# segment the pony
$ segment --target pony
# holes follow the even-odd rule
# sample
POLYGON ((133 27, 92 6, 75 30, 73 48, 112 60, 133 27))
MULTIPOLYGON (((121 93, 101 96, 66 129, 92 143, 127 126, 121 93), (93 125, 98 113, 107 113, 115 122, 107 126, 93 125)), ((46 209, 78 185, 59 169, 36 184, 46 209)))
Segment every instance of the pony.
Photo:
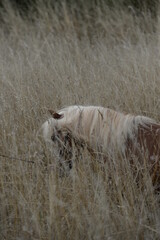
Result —
MULTIPOLYGON (((59 151, 59 155, 62 162, 68 163, 69 168, 72 168, 72 158, 73 144, 78 149, 82 149, 86 146, 89 152, 93 155, 97 152, 106 155, 112 155, 116 150, 122 155, 127 157, 130 154, 134 154, 139 157, 145 158, 152 165, 151 169, 153 182, 157 182, 160 174, 160 124, 153 119, 145 116, 135 115, 118 112, 109 108, 105 108, 100 106, 70 106, 57 111, 49 110, 52 117, 45 122, 42 126, 43 136, 46 142, 55 143, 57 148, 59 151)), ((79 154, 78 150, 77 154, 79 154)))

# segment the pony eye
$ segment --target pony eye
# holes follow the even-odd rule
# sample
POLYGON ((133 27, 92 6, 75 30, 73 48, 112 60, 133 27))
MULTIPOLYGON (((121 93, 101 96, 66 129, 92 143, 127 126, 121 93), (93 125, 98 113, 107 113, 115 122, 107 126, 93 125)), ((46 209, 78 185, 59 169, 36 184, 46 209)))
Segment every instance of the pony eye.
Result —
POLYGON ((52 135, 51 138, 52 141, 55 141, 56 139, 55 135, 52 135))

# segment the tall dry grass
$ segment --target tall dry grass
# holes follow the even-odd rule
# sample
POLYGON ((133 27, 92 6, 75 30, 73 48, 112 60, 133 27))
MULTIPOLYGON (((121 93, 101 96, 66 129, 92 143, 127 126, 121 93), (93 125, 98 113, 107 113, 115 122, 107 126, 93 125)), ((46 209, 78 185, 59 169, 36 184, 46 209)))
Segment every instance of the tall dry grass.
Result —
POLYGON ((43 122, 49 117, 46 108, 58 109, 63 106, 75 104, 87 104, 108 106, 116 110, 145 115, 152 117, 159 121, 160 103, 160 77, 159 28, 158 23, 145 13, 141 16, 137 16, 132 12, 116 10, 103 9, 103 14, 97 7, 97 15, 93 25, 91 21, 83 21, 68 13, 64 3, 62 18, 54 11, 40 3, 37 15, 34 15, 32 19, 22 18, 7 2, 6 10, 2 15, 3 22, 0 29, 0 209, 0 239, 112 239, 160 239, 160 221, 159 196, 154 194, 148 170, 136 163, 136 174, 141 173, 142 177, 137 185, 136 175, 132 173, 128 160, 120 157, 110 158, 106 164, 100 164, 85 151, 79 161, 74 160, 74 166, 69 176, 60 178, 53 165, 56 160, 52 153, 53 149, 48 149, 40 138, 36 138, 37 131, 43 122), (13 158, 2 157, 2 155, 8 156, 13 158))

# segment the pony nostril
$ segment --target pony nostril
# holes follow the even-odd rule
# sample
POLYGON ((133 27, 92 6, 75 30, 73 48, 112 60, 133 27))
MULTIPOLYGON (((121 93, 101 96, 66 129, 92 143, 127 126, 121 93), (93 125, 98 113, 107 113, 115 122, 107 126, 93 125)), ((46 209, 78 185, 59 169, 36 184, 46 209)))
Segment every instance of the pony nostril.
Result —
POLYGON ((72 161, 69 161, 69 169, 72 169, 72 161))

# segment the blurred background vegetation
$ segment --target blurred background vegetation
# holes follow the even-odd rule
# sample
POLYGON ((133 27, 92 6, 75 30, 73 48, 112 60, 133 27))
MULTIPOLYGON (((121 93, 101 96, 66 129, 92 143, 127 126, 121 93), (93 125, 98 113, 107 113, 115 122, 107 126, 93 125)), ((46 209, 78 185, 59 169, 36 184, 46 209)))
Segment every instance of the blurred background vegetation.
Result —
MULTIPOLYGON (((29 12, 37 10, 37 6, 42 3, 55 9, 59 8, 57 9, 60 11, 64 4, 64 2, 68 9, 68 10, 72 12, 75 11, 78 15, 83 13, 84 14, 83 10, 88 11, 91 13, 94 13, 94 8, 99 7, 101 11, 106 6, 110 8, 119 7, 119 8, 123 8, 132 9, 133 12, 138 13, 136 14, 142 13, 145 11, 150 12, 154 18, 157 14, 158 2, 160 1, 156 0, 67 0, 65 1, 57 0, 9 0, 6 2, 9 2, 17 9, 23 14, 25 14, 29 12)), ((3 6, 5 2, 7 1, 3 0, 1 2, 1 7, 3 11, 3 6)))
MULTIPOLYGON (((111 29, 108 32, 108 27, 115 30, 115 35, 124 35, 124 32, 128 35, 132 32, 128 17, 132 19, 132 26, 139 26, 140 32, 150 34, 157 31, 157 19, 159 7, 159 0, 85 0, 27 0, 2 0, 0 3, 0 21, 1 27, 5 26, 5 32, 9 32, 13 31, 13 25, 14 21, 19 21, 18 25, 22 25, 20 23, 22 19, 30 26, 44 22, 40 25, 49 26, 44 29, 44 34, 47 34, 46 29, 50 32, 61 34, 68 32, 76 34, 79 40, 86 36, 91 42, 98 37, 104 37, 111 33, 111 29), (118 22, 121 24, 120 18, 125 16, 126 20, 123 19, 123 28, 119 25, 115 26, 114 22, 118 22)), ((135 36, 133 41, 135 43, 135 36)))

